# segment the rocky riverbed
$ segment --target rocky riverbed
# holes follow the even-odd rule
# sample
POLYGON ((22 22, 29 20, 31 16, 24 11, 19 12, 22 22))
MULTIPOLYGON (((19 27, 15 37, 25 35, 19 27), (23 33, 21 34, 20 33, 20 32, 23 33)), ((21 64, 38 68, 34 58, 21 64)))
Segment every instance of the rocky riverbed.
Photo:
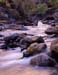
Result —
MULTIPOLYGON (((58 37, 54 37, 54 34, 50 35, 47 35, 45 32, 46 29, 50 27, 49 25, 43 24, 41 21, 38 22, 38 26, 26 26, 27 30, 19 30, 9 29, 5 30, 7 29, 0 31, 1 38, 0 36, 1 41, 0 39, 1 44, 0 42, 0 47, 2 46, 2 48, 0 48, 0 73, 2 75, 58 75, 57 71, 58 72, 57 62, 56 59, 54 60, 53 54, 53 50, 54 52, 55 51, 54 53, 56 56, 57 51, 58 52, 57 50, 56 52, 54 47, 54 49, 53 48, 51 49, 52 51, 50 51, 51 46, 52 48, 51 43, 53 40, 58 40, 58 37), (51 56, 51 53, 49 52, 52 52, 52 56, 51 56), (16 38, 16 39, 13 38, 17 37, 16 38), (19 34, 20 36, 17 35, 19 34), (28 44, 27 46, 25 45, 28 44), (53 57, 52 59, 51 57, 53 57), (22 34, 24 35, 21 35, 22 34), (57 65, 54 65, 55 64, 57 65)), ((55 46, 58 48, 58 45, 55 46)))

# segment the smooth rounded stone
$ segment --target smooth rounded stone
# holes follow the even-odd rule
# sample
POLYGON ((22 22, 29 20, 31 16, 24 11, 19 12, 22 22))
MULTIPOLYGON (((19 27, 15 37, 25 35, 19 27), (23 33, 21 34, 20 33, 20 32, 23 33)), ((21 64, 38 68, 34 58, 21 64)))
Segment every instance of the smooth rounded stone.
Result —
POLYGON ((27 56, 35 55, 42 52, 46 51, 46 50, 47 47, 45 43, 39 43, 41 44, 37 43, 34 43, 30 45, 27 50, 24 54, 24 56, 29 57, 27 56))
POLYGON ((31 59, 30 64, 34 66, 45 66, 45 67, 49 66, 50 67, 55 66, 56 63, 54 59, 53 59, 47 55, 42 53, 43 54, 40 54, 36 56, 31 59))
POLYGON ((54 34, 58 35, 58 26, 54 26, 49 28, 44 32, 49 35, 54 34))
POLYGON ((51 53, 51 57, 54 58, 58 63, 58 39, 57 39, 53 41, 52 42, 50 47, 51 53))
POLYGON ((49 75, 58 75, 58 71, 55 71, 51 74, 49 75))

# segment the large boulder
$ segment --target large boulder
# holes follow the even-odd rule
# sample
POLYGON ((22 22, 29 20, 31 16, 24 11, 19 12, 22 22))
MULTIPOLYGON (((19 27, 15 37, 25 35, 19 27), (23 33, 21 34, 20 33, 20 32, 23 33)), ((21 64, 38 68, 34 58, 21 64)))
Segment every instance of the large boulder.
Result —
POLYGON ((28 48, 26 52, 25 51, 24 56, 26 56, 26 57, 30 55, 34 55, 45 51, 46 47, 47 47, 45 43, 39 43, 41 44, 37 43, 32 43, 28 48))
POLYGON ((44 32, 49 35, 53 34, 58 35, 58 26, 54 26, 49 28, 44 32))
POLYGON ((50 48, 51 52, 51 57, 54 58, 58 63, 58 39, 56 40, 54 40, 51 44, 50 48))
POLYGON ((4 38, 5 44, 7 47, 12 47, 10 48, 14 47, 18 47, 19 45, 20 40, 25 36, 25 34, 21 34, 15 33, 12 35, 4 38))
POLYGON ((49 57, 48 55, 44 54, 40 54, 36 56, 31 59, 30 64, 34 66, 49 66, 50 67, 55 65, 55 60, 49 57))

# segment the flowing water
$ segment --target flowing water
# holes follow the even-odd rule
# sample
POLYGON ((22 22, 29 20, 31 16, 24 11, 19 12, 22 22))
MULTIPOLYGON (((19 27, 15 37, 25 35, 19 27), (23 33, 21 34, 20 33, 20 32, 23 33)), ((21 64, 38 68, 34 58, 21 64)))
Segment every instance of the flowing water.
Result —
MULTIPOLYGON (((16 48, 13 49, 15 50, 9 49, 9 51, 4 51, 0 50, 0 75, 50 75, 54 70, 54 68, 52 68, 46 67, 48 68, 42 67, 33 67, 30 65, 30 61, 32 57, 26 58, 21 59, 23 55, 23 51, 22 53, 20 47, 18 47, 16 48)), ((53 38, 50 38, 50 36, 47 36, 44 32, 49 26, 50 25, 42 24, 42 23, 40 20, 38 23, 38 26, 27 26, 28 30, 26 31, 22 31, 18 30, 20 31, 15 30, 17 31, 11 30, 7 30, 0 32, 0 34, 3 34, 5 36, 9 36, 10 34, 17 33, 24 33, 22 32, 26 33, 31 34, 38 36, 40 36, 44 37, 44 39, 48 47, 47 51, 49 51, 49 49, 51 41, 55 39, 56 38, 51 39, 53 38)))

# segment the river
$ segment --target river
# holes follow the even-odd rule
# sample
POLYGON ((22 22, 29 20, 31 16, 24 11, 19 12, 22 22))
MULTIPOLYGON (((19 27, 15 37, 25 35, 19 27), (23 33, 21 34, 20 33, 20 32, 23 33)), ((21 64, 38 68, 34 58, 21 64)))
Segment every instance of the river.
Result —
MULTIPOLYGON (((36 67, 38 66, 34 67, 30 65, 30 60, 32 57, 20 59, 23 55, 24 54, 19 51, 21 51, 20 47, 16 47, 18 48, 13 48, 16 50, 9 49, 11 50, 7 51, 0 50, 0 75, 50 75, 55 69, 56 68, 42 67, 36 67)), ((40 20, 38 23, 38 26, 27 26, 28 30, 26 31, 22 31, 18 30, 20 31, 16 30, 17 31, 13 30, 9 30, 1 31, 0 34, 4 34, 2 35, 7 36, 14 33, 26 33, 35 35, 44 37, 44 39, 47 45, 48 46, 47 51, 49 51, 49 48, 52 40, 56 39, 55 38, 51 39, 53 38, 49 38, 52 36, 47 36, 44 32, 49 26, 50 25, 42 24, 42 23, 40 20)))

